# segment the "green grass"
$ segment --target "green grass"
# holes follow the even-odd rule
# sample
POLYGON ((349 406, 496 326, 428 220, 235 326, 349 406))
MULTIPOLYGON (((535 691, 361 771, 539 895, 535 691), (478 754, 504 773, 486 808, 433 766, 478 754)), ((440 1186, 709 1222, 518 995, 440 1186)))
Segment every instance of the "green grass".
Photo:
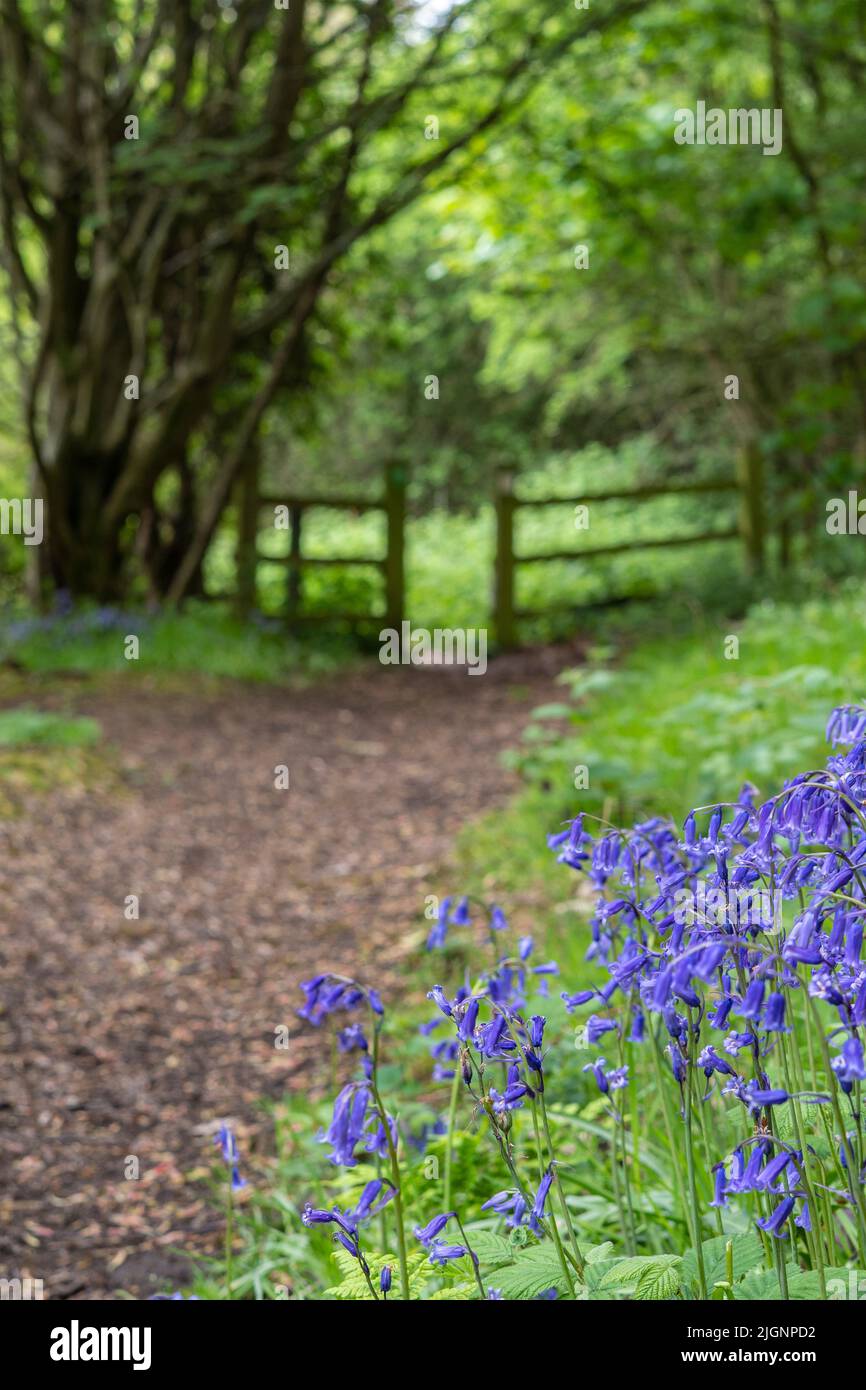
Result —
POLYGON ((276 683, 292 679, 307 680, 326 675, 357 658, 357 650, 345 636, 322 634, 303 640, 289 636, 279 622, 240 621, 223 604, 191 602, 181 611, 157 612, 81 609, 71 616, 54 615, 40 619, 23 619, 0 628, 0 659, 6 656, 33 673, 70 672, 85 674, 123 671, 131 677, 193 673, 204 676, 276 683), (139 637, 139 659, 125 658, 126 636, 139 637))
POLYGON ((95 743, 100 738, 100 728, 98 722, 88 717, 75 717, 59 714, 42 712, 24 707, 0 710, 0 748, 31 746, 66 746, 87 745, 95 743))
POLYGON ((711 617, 684 634, 642 642, 618 662, 613 652, 596 652, 596 661, 562 675, 563 700, 537 709, 511 762, 547 797, 553 819, 581 808, 617 821, 658 813, 680 818, 690 806, 736 797, 745 779, 767 794, 787 775, 824 762, 823 729, 831 707, 866 697, 866 633, 863 584, 851 583, 834 596, 810 600, 799 606, 768 601, 752 608, 744 622, 734 625, 711 617), (586 767, 590 786, 575 789, 575 768, 586 767), (739 643, 737 659, 726 659, 726 645, 733 636, 739 643))

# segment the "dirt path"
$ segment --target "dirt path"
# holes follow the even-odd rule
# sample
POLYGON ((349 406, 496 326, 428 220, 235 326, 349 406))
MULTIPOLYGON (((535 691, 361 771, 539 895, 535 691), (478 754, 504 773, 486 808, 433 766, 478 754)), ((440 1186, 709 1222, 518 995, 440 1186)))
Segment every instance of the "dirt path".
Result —
POLYGON ((244 686, 192 697, 130 689, 119 695, 83 693, 71 703, 99 720, 119 764, 121 787, 96 793, 64 788, 32 799, 18 819, 0 823, 2 1041, 5 1059, 0 1089, 0 1276, 42 1278, 47 1298, 102 1298, 123 1287, 143 1296, 181 1274, 170 1246, 208 1243, 215 1219, 188 1171, 211 1161, 210 1132, 223 1118, 255 1127, 254 1098, 282 1093, 303 1071, 313 1040, 296 1027, 297 982, 323 965, 395 983, 395 969, 427 894, 444 890, 440 867, 461 824, 505 800, 513 784, 497 755, 517 739, 529 707, 552 696, 557 657, 504 659, 479 679, 462 674, 372 667, 301 692, 244 686), (126 920, 123 904, 131 893, 140 897, 140 920, 126 920), (274 1047, 275 1027, 292 1030, 288 1052, 274 1047), (274 769, 289 767, 290 790, 275 790, 274 769), (123 1176, 133 1155, 141 1167, 137 1182, 123 1176))

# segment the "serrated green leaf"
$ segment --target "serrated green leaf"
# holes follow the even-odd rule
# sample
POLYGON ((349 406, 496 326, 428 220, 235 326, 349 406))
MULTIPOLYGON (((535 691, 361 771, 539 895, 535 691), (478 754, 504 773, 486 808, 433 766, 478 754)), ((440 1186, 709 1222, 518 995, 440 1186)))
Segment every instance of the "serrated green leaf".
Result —
POLYGON ((652 1265, 645 1267, 639 1276, 634 1291, 634 1298, 639 1301, 660 1300, 672 1298, 680 1288, 681 1280, 681 1258, 674 1256, 666 1256, 659 1259, 652 1265))
POLYGON ((524 1300, 532 1299, 554 1286, 560 1293, 568 1291, 568 1284, 553 1242, 545 1243, 521 1251, 514 1263, 499 1270, 495 1276, 495 1286, 501 1290, 505 1299, 524 1300))
POLYGON ((506 1237, 491 1231, 473 1231, 469 1229, 467 1233, 471 1247, 477 1256, 482 1267, 493 1268, 512 1262, 520 1252, 521 1247, 514 1244, 506 1237))
POLYGON ((667 1267, 671 1261, 679 1261, 680 1257, 670 1254, 659 1256, 636 1256, 618 1260, 605 1274, 601 1281, 600 1288, 623 1287, 635 1284, 645 1271, 654 1269, 659 1271, 667 1267))
POLYGON ((609 1241, 597 1246, 590 1247, 585 1253, 585 1261, 589 1264, 595 1264, 601 1261, 607 1260, 611 1255, 614 1249, 613 1243, 609 1241))
MULTIPOLYGON (((734 1285, 734 1296, 737 1301, 757 1301, 778 1300, 780 1296, 780 1288, 776 1271, 761 1270, 749 1273, 738 1283, 734 1285)), ((820 1291, 817 1271, 802 1271, 795 1265, 789 1265, 787 1269, 788 1293, 791 1300, 816 1300, 820 1298, 820 1291)))
POLYGON ((428 1301, 470 1301, 475 1299, 480 1301, 477 1285, 473 1282, 461 1282, 437 1290, 430 1295, 428 1301))

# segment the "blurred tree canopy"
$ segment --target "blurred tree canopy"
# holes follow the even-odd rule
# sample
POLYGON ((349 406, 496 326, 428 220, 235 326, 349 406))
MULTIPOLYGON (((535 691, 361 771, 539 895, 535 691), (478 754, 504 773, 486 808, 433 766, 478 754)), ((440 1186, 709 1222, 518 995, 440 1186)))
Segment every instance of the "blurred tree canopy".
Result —
POLYGON ((746 8, 735 0, 651 4, 624 29, 589 36, 562 71, 548 75, 456 186, 433 193, 403 216, 385 248, 375 239, 364 248, 363 314, 330 347, 345 354, 345 366, 316 397, 322 427, 310 429, 308 452, 317 465, 364 453, 375 420, 384 420, 395 442, 409 435, 431 493, 444 484, 458 505, 477 497, 482 460, 529 466, 550 452, 651 434, 665 468, 724 471, 737 447, 755 444, 766 457, 773 515, 780 524, 803 522, 827 489, 844 489, 866 459, 866 246, 863 231, 866 172, 866 7, 857 0, 763 0, 746 8), (679 146, 673 141, 674 112, 700 101, 721 108, 783 108, 783 144, 779 156, 764 156, 759 146, 679 146), (441 401, 431 408, 420 391, 424 371, 441 372, 441 401), (398 388, 410 348, 416 372, 408 393, 398 388), (739 401, 725 399, 725 378, 739 378, 739 401))
POLYGON ((391 0, 237 0, 7 0, 2 0, 0 134, 3 245, 14 309, 26 428, 48 516, 47 569, 54 583, 104 599, 125 592, 136 572, 146 574, 149 592, 176 600, 195 587, 203 557, 264 415, 279 394, 306 390, 311 326, 341 258, 445 178, 455 179, 483 150, 494 128, 586 34, 608 28, 642 9, 645 0, 625 0, 584 13, 551 0, 469 0, 456 4, 414 4, 391 0))
POLYGON ((564 0, 360 1, 272 0, 0 0, 0 218, 21 404, 38 489, 48 502, 47 577, 77 593, 114 598, 136 585, 175 600, 199 585, 201 561, 257 436, 279 480, 375 475, 385 454, 409 448, 421 497, 473 505, 498 462, 528 466, 544 452, 651 435, 665 467, 683 470, 755 443, 769 460, 776 516, 795 521, 828 485, 841 489, 866 453, 866 250, 862 233, 866 139, 866 7, 858 0, 591 0, 583 9, 564 0), (675 110, 706 106, 783 109, 782 152, 766 157, 759 146, 680 146, 673 141, 675 110), (424 399, 427 375, 440 377, 440 400, 424 399), (725 379, 739 377, 739 400, 725 399, 725 379))

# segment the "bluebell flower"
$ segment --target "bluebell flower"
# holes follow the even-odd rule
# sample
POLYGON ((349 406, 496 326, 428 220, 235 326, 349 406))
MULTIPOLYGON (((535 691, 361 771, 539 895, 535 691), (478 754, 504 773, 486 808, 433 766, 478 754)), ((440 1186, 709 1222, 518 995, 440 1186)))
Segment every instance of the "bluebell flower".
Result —
POLYGON ((742 1018, 755 1021, 759 1020, 762 1011, 765 989, 765 982, 761 979, 756 979, 751 982, 741 1003, 734 1010, 737 1015, 742 1018))
POLYGON ((527 1212, 527 1204, 520 1192, 506 1190, 499 1192, 482 1204, 482 1210, 490 1210, 506 1218, 506 1227, 510 1229, 518 1227, 522 1224, 527 1212))
POLYGON ((437 918, 428 935, 426 946, 428 950, 438 949, 443 947, 446 943, 449 914, 452 900, 449 896, 439 902, 437 918))
POLYGON ((712 1046, 708 1044, 697 1057, 697 1063, 703 1070, 706 1077, 710 1078, 714 1072, 729 1075, 735 1075, 734 1070, 726 1060, 720 1057, 712 1046))
POLYGON ((428 1248, 441 1233, 450 1220, 456 1214, 452 1211, 434 1216, 424 1227, 418 1226, 414 1227, 414 1234, 421 1244, 428 1248))
POLYGON ((786 1239, 786 1234, 783 1229, 795 1205, 795 1197, 788 1196, 784 1198, 769 1216, 756 1222, 759 1226, 777 1239, 786 1239))
POLYGON ((467 1042, 472 1041, 479 1010, 479 1001, 475 998, 471 998, 462 1010, 458 1024, 458 1035, 462 1041, 467 1042))
POLYGON ((457 926, 467 926, 471 925, 471 919, 469 909, 468 897, 463 896, 450 918, 451 923, 457 926))
POLYGON ((666 1049, 670 1059, 672 1071, 675 1079, 681 1085, 685 1082, 687 1071, 687 1060, 677 1046, 670 1044, 666 1049))
POLYGON ((589 1045, 595 1045, 607 1032, 618 1031, 618 1024, 613 1020, 605 1019, 598 1015, 593 1015, 586 1021, 586 1034, 589 1045))
POLYGON ((328 1158, 333 1164, 351 1167, 356 1166, 355 1147, 363 1137, 370 1095, 369 1084, 353 1082, 344 1086, 335 1099, 331 1124, 319 1137, 319 1142, 331 1144, 332 1151, 328 1158))
POLYGON ((851 1036, 844 1044, 840 1055, 832 1060, 832 1068, 843 1091, 848 1095, 852 1092, 855 1082, 866 1080, 866 1066, 864 1062, 863 1045, 857 1037, 851 1036))
POLYGON ((580 991, 571 995, 563 992, 561 997, 565 1003, 567 1011, 570 1013, 576 1008, 590 1001, 597 996, 597 991, 591 989, 580 991))
POLYGON ((551 1164, 546 1170, 541 1180, 529 1217, 530 1225, 537 1235, 542 1233, 542 1228, 540 1224, 544 1217, 544 1210, 548 1194, 553 1181, 553 1168, 551 1164))
POLYGON ((500 931, 507 928, 507 920, 503 912, 499 907, 494 905, 491 912, 490 927, 492 931, 500 931))
POLYGON ((433 1000, 441 1010, 443 1014, 449 1017, 453 1016, 453 1007, 451 1003, 445 995, 444 991, 440 985, 436 985, 428 992, 427 997, 433 1000))
POLYGON ((392 1284, 392 1274, 390 1266, 384 1265, 381 1270, 380 1275, 380 1290, 385 1296, 390 1291, 392 1284))
POLYGON ((449 1262, 462 1258, 471 1252, 463 1244, 449 1244, 436 1240, 429 1247, 429 1263, 444 1265, 449 1262))
POLYGON ((362 1027, 358 1024, 352 1024, 338 1031, 337 1037, 338 1052, 348 1053, 354 1050, 368 1051, 368 1045, 362 1027))
POLYGON ((791 1029, 785 1024, 785 1011, 786 1005, 784 995, 778 992, 770 994, 766 1007, 763 1026, 767 1032, 789 1033, 791 1029))
POLYGON ((234 1192, 246 1187, 246 1181, 240 1176, 238 1164, 239 1156, 235 1137, 231 1129, 223 1124, 214 1138, 214 1143, 220 1148, 221 1156, 230 1169, 231 1177, 231 1187, 234 1192))

